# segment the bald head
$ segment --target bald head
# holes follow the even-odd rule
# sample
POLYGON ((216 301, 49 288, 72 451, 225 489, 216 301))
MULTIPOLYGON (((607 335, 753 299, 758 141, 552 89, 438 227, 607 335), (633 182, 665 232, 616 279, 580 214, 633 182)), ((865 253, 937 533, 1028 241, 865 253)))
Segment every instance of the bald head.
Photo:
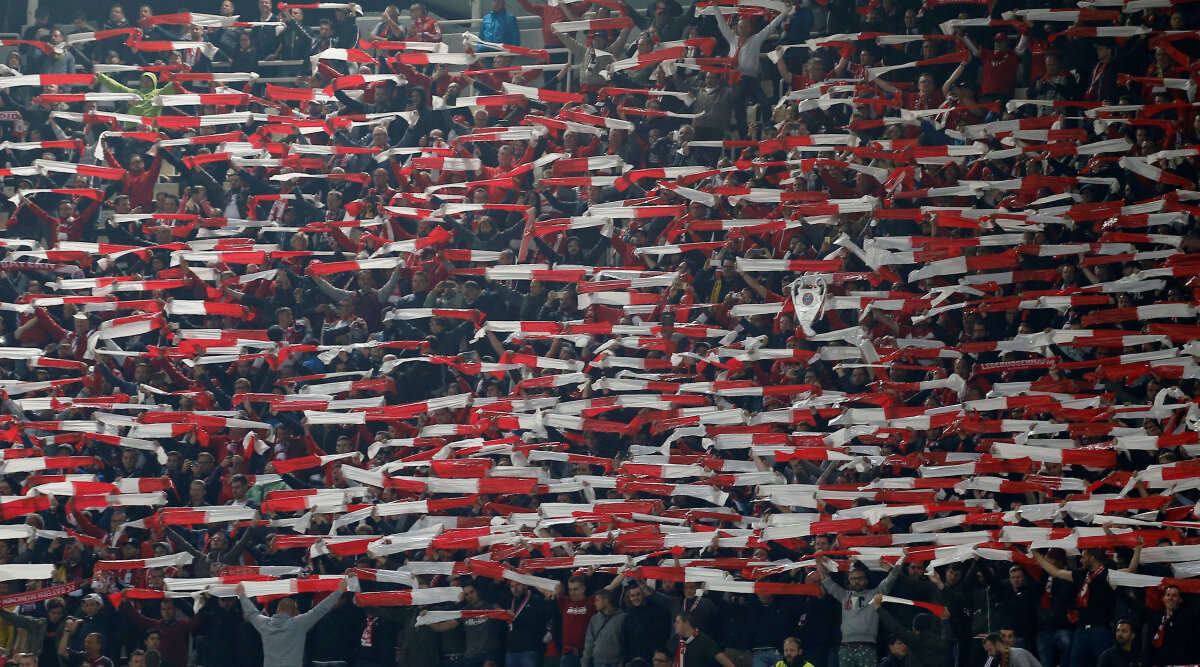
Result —
POLYGON ((288 597, 280 600, 277 606, 276 613, 288 615, 293 617, 299 615, 299 611, 298 606, 294 598, 288 597))

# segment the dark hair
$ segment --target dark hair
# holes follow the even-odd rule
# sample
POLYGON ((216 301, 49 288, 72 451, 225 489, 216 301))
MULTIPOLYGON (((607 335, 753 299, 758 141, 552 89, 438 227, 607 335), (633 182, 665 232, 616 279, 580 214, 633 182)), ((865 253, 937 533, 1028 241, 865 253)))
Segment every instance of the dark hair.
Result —
POLYGON ((690 626, 695 627, 695 618, 693 613, 689 611, 680 611, 676 616, 678 620, 690 626))
POLYGON ((1114 627, 1117 627, 1121 625, 1128 625, 1135 634, 1137 633, 1136 627, 1132 621, 1126 618, 1121 618, 1115 623, 1114 627))
POLYGON ((1003 639, 999 633, 992 632, 986 635, 983 641, 985 643, 991 642, 993 645, 1004 644, 1003 639))

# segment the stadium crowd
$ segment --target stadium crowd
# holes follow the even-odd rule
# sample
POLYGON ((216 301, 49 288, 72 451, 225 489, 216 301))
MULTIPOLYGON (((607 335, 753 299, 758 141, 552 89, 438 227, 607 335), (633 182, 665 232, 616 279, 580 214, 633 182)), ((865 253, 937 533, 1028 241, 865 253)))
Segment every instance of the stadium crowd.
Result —
POLYGON ((443 27, 419 4, 386 7, 373 30, 359 30, 359 5, 220 2, 217 15, 112 6, 98 28, 84 9, 68 25, 40 10, 0 69, 0 125, 7 221, 0 244, 0 644, 13 665, 473 667, 1157 667, 1200 663, 1200 372, 1197 70, 1200 19, 1188 1, 785 0, 518 2, 540 21, 544 48, 522 47, 516 8, 495 0, 474 33, 443 27))

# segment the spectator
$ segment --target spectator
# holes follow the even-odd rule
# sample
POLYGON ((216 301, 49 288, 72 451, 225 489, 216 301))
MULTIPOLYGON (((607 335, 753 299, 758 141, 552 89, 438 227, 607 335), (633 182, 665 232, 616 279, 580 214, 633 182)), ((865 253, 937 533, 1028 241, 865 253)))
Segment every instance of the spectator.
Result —
POLYGON ((773 667, 812 667, 812 663, 804 659, 802 646, 800 640, 794 637, 789 637, 782 643, 782 659, 773 667))
POLYGON ((833 581, 823 560, 818 560, 817 565, 823 588, 832 597, 840 602, 842 611, 841 630, 842 639, 838 654, 838 664, 842 667, 869 667, 876 662, 876 637, 878 632, 879 616, 871 602, 876 594, 886 595, 896 583, 902 562, 896 565, 883 564, 888 571, 886 578, 874 588, 868 589, 868 575, 865 567, 858 565, 851 570, 847 578, 848 589, 833 581))
POLYGON ((1163 611, 1153 615, 1147 620, 1141 634, 1145 643, 1145 664, 1152 665, 1182 664, 1196 654, 1196 635, 1188 628, 1197 628, 1194 614, 1185 607, 1183 591, 1177 586, 1167 586, 1162 589, 1162 599, 1163 611))
POLYGON ((410 18, 412 25, 408 32, 408 37, 411 41, 426 42, 442 42, 442 30, 438 22, 427 14, 426 8, 423 3, 417 2, 410 7, 410 18))
MULTIPOLYGON (((515 16, 507 12, 505 0, 492 0, 492 10, 481 19, 479 37, 484 41, 514 46, 520 46, 520 31, 515 16)), ((486 51, 489 47, 480 47, 479 51, 486 51)))
POLYGON ((613 667, 623 665, 628 661, 628 648, 624 645, 625 627, 627 616, 616 603, 616 593, 603 588, 593 596, 596 612, 589 621, 586 629, 584 646, 580 661, 582 667, 613 667))
POLYGON ((81 625, 82 619, 71 619, 67 621, 63 636, 59 643, 58 654, 63 664, 71 666, 90 667, 114 667, 113 661, 101 653, 104 638, 98 633, 88 633, 82 641, 83 651, 69 650, 68 645, 71 637, 81 625))
POLYGON ((1030 652, 1007 644, 998 633, 991 633, 983 639, 984 650, 988 657, 985 667, 998 667, 1005 665, 1012 667, 1040 667, 1040 663, 1030 652))
POLYGON ((667 642, 667 655, 673 654, 672 667, 713 667, 717 665, 724 667, 732 667, 733 663, 723 654, 714 640, 696 627, 691 612, 683 611, 675 615, 673 628, 674 632, 667 642))
MULTIPOLYGON (((921 613, 913 617, 911 629, 903 627, 890 612, 882 607, 883 594, 876 594, 872 599, 871 604, 890 636, 901 639, 905 648, 904 652, 906 659, 904 664, 908 667, 931 667, 941 664, 946 654, 946 643, 937 627, 938 620, 929 614, 921 613)), ((944 621, 950 618, 949 610, 945 610, 940 620, 944 621)))
POLYGON ((275 614, 269 617, 265 615, 246 597, 244 584, 238 584, 237 593, 242 609, 249 621, 263 637, 264 665, 271 667, 297 667, 303 663, 305 639, 308 630, 332 609, 346 589, 346 581, 343 577, 339 582, 336 590, 306 613, 300 613, 295 599, 287 596, 278 602, 275 614))
POLYGON ((1137 648, 1136 644, 1137 636, 1132 622, 1126 619, 1121 619, 1116 623, 1115 638, 1115 643, 1102 653, 1098 662, 1098 667, 1133 667, 1143 664, 1137 653, 1137 648))
MULTIPOLYGON (((509 584, 511 596, 509 611, 512 618, 508 628, 507 649, 505 664, 509 667, 537 667, 537 663, 545 651, 545 635, 551 619, 552 611, 545 598, 536 594, 527 584, 514 581, 509 584)), ((546 596, 552 595, 553 591, 547 591, 546 596)))

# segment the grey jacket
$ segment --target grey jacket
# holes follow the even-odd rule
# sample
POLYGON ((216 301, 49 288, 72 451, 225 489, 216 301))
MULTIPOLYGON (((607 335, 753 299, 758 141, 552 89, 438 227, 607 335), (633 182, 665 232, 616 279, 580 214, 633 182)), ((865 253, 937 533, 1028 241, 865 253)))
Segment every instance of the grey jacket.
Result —
POLYGON ((592 616, 585 632, 585 644, 581 659, 582 667, 590 667, 594 665, 619 665, 625 662, 622 643, 624 625, 626 618, 625 612, 618 609, 609 614, 598 613, 592 616))
POLYGON ((262 636, 264 656, 264 667, 302 667, 304 659, 304 651, 307 632, 325 615, 331 611, 342 596, 342 591, 335 591, 308 612, 294 617, 284 614, 278 614, 268 617, 264 615, 250 599, 243 595, 239 596, 241 606, 248 620, 262 636))
POLYGON ((710 92, 702 86, 694 90, 693 94, 695 101, 692 106, 693 111, 700 114, 693 122, 694 128, 715 128, 723 131, 730 128, 731 118, 735 97, 733 89, 725 83, 710 92))
POLYGON ((878 631, 879 617, 876 611, 870 604, 875 594, 887 594, 897 582, 901 566, 894 566, 883 581, 875 589, 868 589, 858 592, 851 592, 829 578, 824 579, 823 585, 827 593, 841 603, 842 612, 841 629, 843 643, 854 643, 858 642, 875 643, 878 631))
MULTIPOLYGON (((1008 649, 1009 653, 1008 667, 1042 667, 1041 664, 1033 654, 1024 649, 1013 647, 1008 649)), ((994 657, 989 657, 984 667, 993 667, 1001 663, 994 657)))

